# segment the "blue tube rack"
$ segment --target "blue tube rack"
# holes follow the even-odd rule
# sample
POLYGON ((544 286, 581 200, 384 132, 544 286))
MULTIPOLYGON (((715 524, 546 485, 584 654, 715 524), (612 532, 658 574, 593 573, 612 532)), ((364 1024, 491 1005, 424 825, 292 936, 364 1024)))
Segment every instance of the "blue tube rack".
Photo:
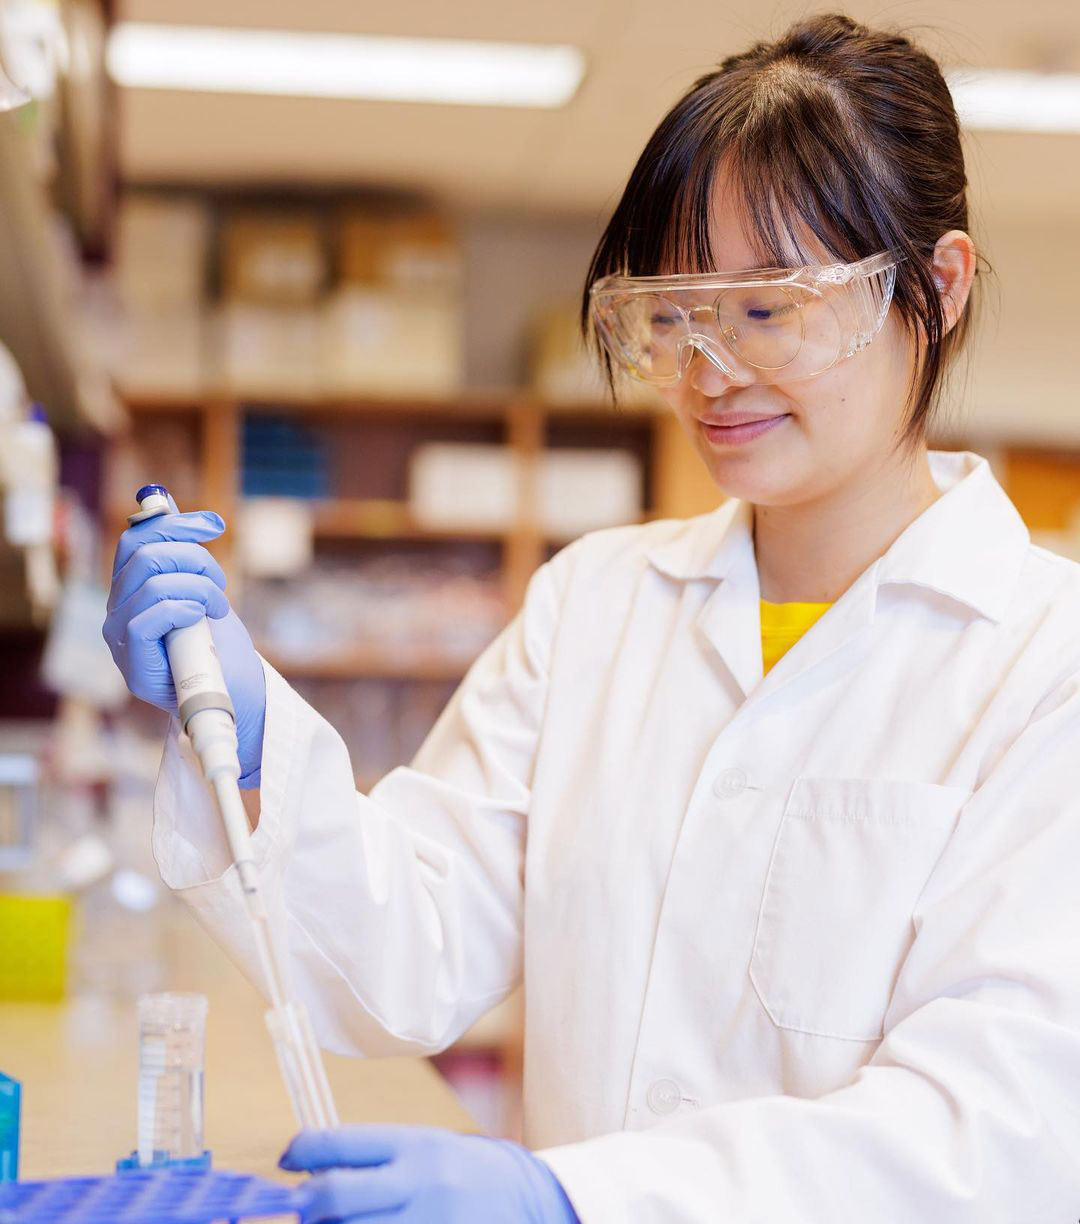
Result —
POLYGON ((251 1217, 299 1215, 301 1191, 258 1177, 214 1170, 167 1168, 158 1170, 130 1171, 107 1177, 87 1177, 0 1184, 0 1224, 213 1224, 220 1221, 237 1221, 251 1217))

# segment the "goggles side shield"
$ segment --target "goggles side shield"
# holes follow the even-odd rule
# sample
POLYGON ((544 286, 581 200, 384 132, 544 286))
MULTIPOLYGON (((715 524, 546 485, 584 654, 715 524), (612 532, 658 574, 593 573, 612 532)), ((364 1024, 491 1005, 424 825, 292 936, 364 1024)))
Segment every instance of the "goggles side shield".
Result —
POLYGON ((787 382, 811 377, 864 349, 880 330, 891 303, 898 259, 885 252, 850 264, 813 265, 795 269, 763 269, 742 273, 647 277, 608 276, 596 282, 591 291, 591 309, 598 336, 614 362, 636 379, 659 386, 677 382, 683 375, 695 348, 736 382, 787 382))

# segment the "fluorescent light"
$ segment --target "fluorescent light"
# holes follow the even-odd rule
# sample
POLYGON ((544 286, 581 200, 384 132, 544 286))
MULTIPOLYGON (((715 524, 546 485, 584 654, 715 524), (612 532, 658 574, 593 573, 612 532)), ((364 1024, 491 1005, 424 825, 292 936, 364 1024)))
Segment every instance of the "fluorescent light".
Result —
POLYGON ((1080 133, 1080 74, 1046 73, 1019 71, 976 71, 971 69, 946 73, 947 79, 961 123, 970 128, 1003 130, 1080 133))
POLYGON ((584 73, 584 55, 573 46, 505 43, 446 39, 424 39, 120 22, 110 33, 107 52, 108 71, 117 84, 138 88, 501 106, 559 107, 574 95, 584 73))

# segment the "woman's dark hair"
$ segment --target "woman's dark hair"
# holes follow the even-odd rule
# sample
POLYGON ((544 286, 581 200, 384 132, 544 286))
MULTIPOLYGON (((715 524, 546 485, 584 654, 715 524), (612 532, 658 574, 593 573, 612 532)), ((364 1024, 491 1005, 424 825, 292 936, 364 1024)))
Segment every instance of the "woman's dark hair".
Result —
MULTIPOLYGON (((966 175, 958 121, 950 91, 935 60, 901 34, 870 29, 842 14, 819 14, 796 23, 774 42, 759 42, 702 76, 665 116, 643 150, 590 263, 581 308, 582 333, 596 345, 589 318, 589 288, 607 274, 648 275, 668 271, 712 271, 709 235, 717 170, 722 164, 743 227, 765 266, 791 266, 793 248, 799 263, 818 262, 805 253, 795 229, 801 220, 837 261, 850 262, 888 249, 906 257, 898 266, 893 301, 918 353, 908 393, 908 418, 900 441, 911 445, 924 436, 945 378, 972 327, 971 313, 978 296, 974 282, 966 309, 949 332, 931 270, 935 242, 950 229, 969 231, 966 175), (785 243, 777 219, 781 219, 790 244, 785 243)), ((597 347, 614 398, 616 385, 610 359, 597 347)))

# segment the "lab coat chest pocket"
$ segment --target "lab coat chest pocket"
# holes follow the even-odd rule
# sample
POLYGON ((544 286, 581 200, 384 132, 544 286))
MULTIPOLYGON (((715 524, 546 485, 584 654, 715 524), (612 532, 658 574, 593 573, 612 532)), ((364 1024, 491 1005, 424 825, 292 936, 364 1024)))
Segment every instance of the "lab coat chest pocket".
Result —
POLYGON ((764 884, 750 964, 752 984, 773 1022, 779 1027, 828 1037, 871 1041, 883 1036, 883 1020, 898 971, 914 937, 912 914, 919 895, 956 822, 959 810, 971 792, 962 788, 888 779, 799 777, 793 784, 780 822, 764 884))

